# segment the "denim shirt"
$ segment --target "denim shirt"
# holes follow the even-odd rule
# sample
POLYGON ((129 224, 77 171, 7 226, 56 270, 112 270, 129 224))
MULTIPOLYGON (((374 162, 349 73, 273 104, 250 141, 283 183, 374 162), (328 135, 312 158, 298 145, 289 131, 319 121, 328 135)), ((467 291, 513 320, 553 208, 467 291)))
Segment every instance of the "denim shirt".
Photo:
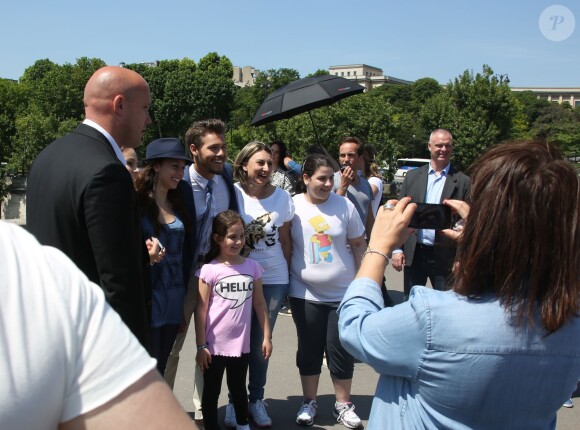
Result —
POLYGON ((555 429, 558 410, 574 391, 580 378, 580 318, 574 318, 556 332, 547 337, 540 324, 516 327, 495 296, 491 295, 478 299, 469 299, 451 291, 443 292, 417 286, 412 289, 409 301, 392 308, 383 308, 383 300, 378 284, 367 278, 358 278, 351 284, 339 308, 339 331, 342 344, 352 355, 373 367, 380 375, 367 429, 555 429))

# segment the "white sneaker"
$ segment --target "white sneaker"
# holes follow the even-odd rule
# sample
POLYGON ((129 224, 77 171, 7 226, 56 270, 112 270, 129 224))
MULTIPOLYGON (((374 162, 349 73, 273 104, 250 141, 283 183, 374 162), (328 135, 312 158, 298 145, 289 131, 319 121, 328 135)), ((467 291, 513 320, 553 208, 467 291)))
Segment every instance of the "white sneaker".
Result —
POLYGON ((236 425, 235 429, 238 430, 250 430, 250 428, 248 424, 244 425, 236 425))
POLYGON ((308 401, 308 403, 304 402, 301 407, 297 414, 296 423, 303 426, 312 426, 314 421, 314 417, 316 416, 317 412, 317 404, 315 400, 308 401))
POLYGON ((258 400, 254 403, 250 402, 248 404, 248 410, 249 418, 253 420, 255 425, 260 428, 270 428, 272 425, 272 420, 268 415, 265 407, 267 404, 262 400, 258 400))
POLYGON ((224 425, 226 428, 233 429, 237 429, 237 423, 235 411, 234 407, 232 403, 228 402, 226 409, 224 421, 224 425))
POLYGON ((339 402, 335 402, 334 410, 333 415, 337 420, 337 422, 342 423, 346 427, 352 429, 357 429, 362 427, 362 421, 354 411, 355 407, 351 402, 347 402, 343 403, 339 402))

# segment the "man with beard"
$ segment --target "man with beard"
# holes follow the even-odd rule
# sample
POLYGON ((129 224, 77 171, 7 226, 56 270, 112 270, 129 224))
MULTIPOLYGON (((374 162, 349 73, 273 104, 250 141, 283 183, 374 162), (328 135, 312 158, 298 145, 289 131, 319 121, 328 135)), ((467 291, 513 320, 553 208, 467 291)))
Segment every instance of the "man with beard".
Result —
MULTIPOLYGON (((193 249, 190 249, 192 265, 191 277, 185 299, 184 310, 185 324, 180 329, 166 367, 164 378, 168 384, 173 387, 179 360, 179 353, 183 346, 193 312, 197 304, 198 290, 198 279, 194 274, 201 266, 210 247, 211 226, 214 218, 218 213, 230 209, 238 211, 237 202, 233 186, 233 178, 231 165, 227 164, 227 149, 225 139, 225 125, 220 119, 209 119, 195 122, 187 131, 185 137, 185 142, 191 153, 195 163, 185 169, 184 177, 178 187, 185 197, 193 226, 196 239, 193 249)), ((203 391, 203 378, 197 365, 195 371, 193 401, 196 421, 202 419, 201 410, 201 395, 203 391)))

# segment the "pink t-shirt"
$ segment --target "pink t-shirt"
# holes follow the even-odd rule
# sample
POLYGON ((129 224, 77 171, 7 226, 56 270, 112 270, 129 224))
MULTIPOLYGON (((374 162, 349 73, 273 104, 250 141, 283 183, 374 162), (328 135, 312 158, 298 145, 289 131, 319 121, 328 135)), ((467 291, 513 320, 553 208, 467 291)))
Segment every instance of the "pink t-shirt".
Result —
POLYGON ((211 355, 238 357, 250 351, 250 333, 252 310, 253 285, 255 280, 261 279, 263 270, 259 263, 247 257, 242 264, 230 266, 213 260, 208 264, 203 265, 198 274, 199 278, 211 286, 206 324, 206 342, 211 355))

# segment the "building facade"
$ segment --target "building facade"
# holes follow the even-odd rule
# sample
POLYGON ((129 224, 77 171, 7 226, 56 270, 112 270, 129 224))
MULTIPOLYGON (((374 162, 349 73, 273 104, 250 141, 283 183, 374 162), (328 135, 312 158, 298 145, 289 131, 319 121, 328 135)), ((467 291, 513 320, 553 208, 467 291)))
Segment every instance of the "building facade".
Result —
POLYGON ((519 92, 530 91, 537 96, 538 99, 542 99, 554 103, 562 104, 565 103, 569 103, 571 107, 575 108, 580 107, 580 88, 572 88, 574 87, 562 88, 524 87, 511 87, 512 92, 519 92))
POLYGON ((385 75, 384 74, 382 69, 364 64, 353 64, 349 65, 329 66, 329 74, 346 78, 352 80, 365 87, 366 91, 386 84, 403 85, 408 85, 413 83, 413 81, 409 81, 385 75))
POLYGON ((233 80, 235 85, 242 87, 249 86, 253 86, 257 77, 259 73, 254 67, 250 66, 238 67, 240 66, 233 66, 233 80))

